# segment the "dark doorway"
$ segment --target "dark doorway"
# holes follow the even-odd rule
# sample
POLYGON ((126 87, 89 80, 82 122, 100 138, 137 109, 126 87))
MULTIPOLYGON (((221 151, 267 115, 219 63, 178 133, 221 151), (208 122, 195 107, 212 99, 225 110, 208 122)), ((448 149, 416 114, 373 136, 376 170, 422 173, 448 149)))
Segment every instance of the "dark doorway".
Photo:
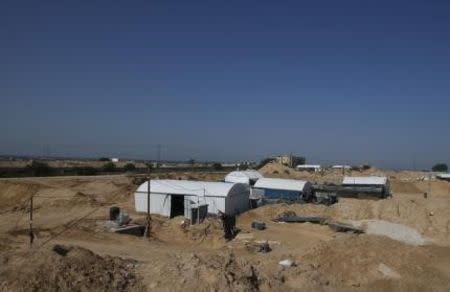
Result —
POLYGON ((184 196, 180 195, 171 195, 171 218, 182 215, 184 215, 184 196))

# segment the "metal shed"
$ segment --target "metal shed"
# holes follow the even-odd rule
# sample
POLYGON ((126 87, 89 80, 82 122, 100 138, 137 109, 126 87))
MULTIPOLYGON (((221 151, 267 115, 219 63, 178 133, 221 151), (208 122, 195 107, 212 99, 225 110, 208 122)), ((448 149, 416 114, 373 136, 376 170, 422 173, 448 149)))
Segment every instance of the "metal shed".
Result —
MULTIPOLYGON (((168 217, 173 217, 183 215, 188 218, 192 206, 208 204, 208 214, 218 214, 219 211, 232 215, 245 211, 249 208, 249 188, 246 184, 236 183, 212 182, 180 180, 151 180, 150 187, 150 213, 157 214, 168 217)), ((148 182, 144 182, 137 190, 134 195, 135 199, 135 207, 137 212, 147 212, 148 182)))
POLYGON ((257 199, 258 195, 268 201, 276 201, 283 200, 292 201, 303 200, 307 201, 311 199, 312 193, 312 188, 310 183, 306 181, 289 179, 271 178, 260 178, 255 184, 252 192, 255 197, 252 199, 257 199))
POLYGON ((365 194, 376 194, 381 197, 385 197, 390 195, 390 184, 388 178, 386 177, 371 176, 365 177, 353 177, 345 176, 342 183, 342 188, 339 192, 340 195, 356 195, 360 193, 365 194))

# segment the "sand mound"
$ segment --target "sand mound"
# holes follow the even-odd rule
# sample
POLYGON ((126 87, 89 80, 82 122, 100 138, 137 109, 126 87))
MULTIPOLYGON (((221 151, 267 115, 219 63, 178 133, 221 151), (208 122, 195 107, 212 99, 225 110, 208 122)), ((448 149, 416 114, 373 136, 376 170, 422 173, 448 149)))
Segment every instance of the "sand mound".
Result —
POLYGON ((78 247, 69 247, 55 245, 51 251, 50 249, 33 254, 31 258, 21 260, 26 260, 27 264, 8 265, 9 269, 5 272, 7 281, 1 285, 1 290, 18 291, 111 291, 137 290, 141 288, 140 281, 134 272, 135 262, 115 257, 108 256, 102 257, 86 249, 78 247))
POLYGON ((184 289, 193 291, 196 290, 229 291, 257 291, 261 281, 258 277, 255 267, 245 260, 240 258, 236 258, 231 252, 225 255, 218 255, 200 256, 196 254, 183 258, 177 266, 180 277, 180 282, 184 284, 184 289))
MULTIPOLYGON (((197 245, 202 244, 207 247, 212 248, 216 248, 223 247, 226 243, 223 237, 222 223, 219 219, 213 218, 207 218, 200 224, 190 225, 188 220, 185 219, 184 216, 178 216, 170 219, 156 215, 152 215, 152 236, 157 239, 163 242, 177 243, 197 245)), ((144 216, 139 217, 141 218, 135 218, 133 221, 140 224, 146 224, 146 220, 144 216)))
POLYGON ((430 286, 437 290, 444 289, 449 283, 444 272, 437 272, 429 258, 433 247, 425 248, 419 248, 383 237, 367 235, 340 236, 332 241, 319 245, 302 258, 303 263, 317 266, 318 271, 323 275, 327 275, 332 286, 343 286, 347 289, 359 287, 365 290, 406 290, 410 287, 414 290, 428 290, 430 286), (386 277, 386 269, 380 270, 380 266, 389 268, 389 271, 395 271, 395 275, 402 275, 402 281, 394 281, 393 277, 386 277))
POLYGON ((290 174, 295 171, 295 170, 279 163, 274 162, 270 162, 263 166, 259 171, 263 176, 269 176, 273 175, 277 176, 285 176, 290 174))
MULTIPOLYGON (((245 226, 250 225, 253 220, 260 220, 265 221, 274 219, 280 214, 284 212, 293 212, 299 216, 320 216, 336 221, 344 221, 351 220, 355 221, 368 220, 379 220, 399 224, 412 228, 420 235, 432 239, 436 244, 448 245, 450 241, 449 223, 450 211, 448 207, 450 203, 450 198, 441 198, 432 200, 421 197, 412 197, 406 194, 395 196, 393 198, 382 200, 363 200, 347 198, 341 198, 338 203, 328 207, 323 205, 305 204, 276 204, 263 206, 246 212, 238 217, 238 223, 245 226)), ((421 240, 413 236, 421 243, 421 240)))

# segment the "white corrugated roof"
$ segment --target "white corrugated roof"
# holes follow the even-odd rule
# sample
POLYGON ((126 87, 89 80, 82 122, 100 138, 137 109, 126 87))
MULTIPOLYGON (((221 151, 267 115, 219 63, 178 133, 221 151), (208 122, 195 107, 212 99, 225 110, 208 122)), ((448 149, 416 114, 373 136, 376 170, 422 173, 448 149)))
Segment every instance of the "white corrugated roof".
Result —
POLYGON ((348 185, 385 185, 387 181, 387 177, 367 176, 369 177, 350 177, 346 176, 345 178, 344 176, 343 183, 341 184, 348 185))
POLYGON ((261 178, 255 183, 254 187, 257 188, 263 188, 281 190, 302 191, 304 190, 305 186, 308 182, 306 181, 289 179, 271 178, 261 178))
MULTIPOLYGON (((226 197, 234 186, 239 184, 234 183, 214 182, 195 181, 181 180, 151 180, 150 187, 151 193, 174 194, 178 195, 211 196, 219 196, 226 197)), ((148 182, 144 182, 137 190, 137 192, 147 192, 148 182)))
POLYGON ((225 178, 225 182, 237 182, 248 183, 250 179, 255 180, 263 177, 258 171, 254 170, 246 170, 242 171, 234 171, 229 173, 225 178))

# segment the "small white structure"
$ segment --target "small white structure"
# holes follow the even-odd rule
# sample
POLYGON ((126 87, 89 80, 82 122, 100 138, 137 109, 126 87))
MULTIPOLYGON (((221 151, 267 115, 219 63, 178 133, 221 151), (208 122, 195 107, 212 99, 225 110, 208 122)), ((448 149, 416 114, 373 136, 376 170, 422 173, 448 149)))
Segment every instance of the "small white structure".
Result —
POLYGON ((297 170, 304 171, 318 172, 321 171, 321 165, 308 164, 304 164, 302 165, 298 165, 296 166, 297 170))
POLYGON ((263 178, 263 177, 258 171, 254 170, 246 170, 242 171, 233 171, 226 175, 224 180, 225 182, 238 183, 243 183, 249 185, 254 185, 258 179, 263 178))
MULTIPOLYGON (((151 180, 150 187, 150 213, 169 217, 173 217, 183 215, 188 218, 192 208, 204 204, 208 204, 208 214, 216 214, 220 211, 227 214, 233 215, 245 211, 249 208, 249 188, 246 184, 236 183, 212 182, 180 180, 151 180)), ((147 212, 148 182, 144 182, 137 190, 134 195, 135 199, 135 208, 137 212, 147 212)))
POLYGON ((110 162, 117 163, 119 162, 119 158, 111 158, 110 160, 112 161, 110 162))
POLYGON ((312 191, 312 187, 310 183, 306 181, 289 179, 271 178, 260 178, 255 184, 252 193, 255 197, 260 196, 266 199, 271 200, 292 200, 309 199, 311 195, 312 191))
POLYGON ((437 174, 436 176, 438 179, 450 181, 450 173, 439 173, 441 174, 437 174))
POLYGON ((343 170, 341 169, 350 170, 351 168, 351 166, 349 165, 334 165, 330 168, 334 169, 338 169, 343 170))

